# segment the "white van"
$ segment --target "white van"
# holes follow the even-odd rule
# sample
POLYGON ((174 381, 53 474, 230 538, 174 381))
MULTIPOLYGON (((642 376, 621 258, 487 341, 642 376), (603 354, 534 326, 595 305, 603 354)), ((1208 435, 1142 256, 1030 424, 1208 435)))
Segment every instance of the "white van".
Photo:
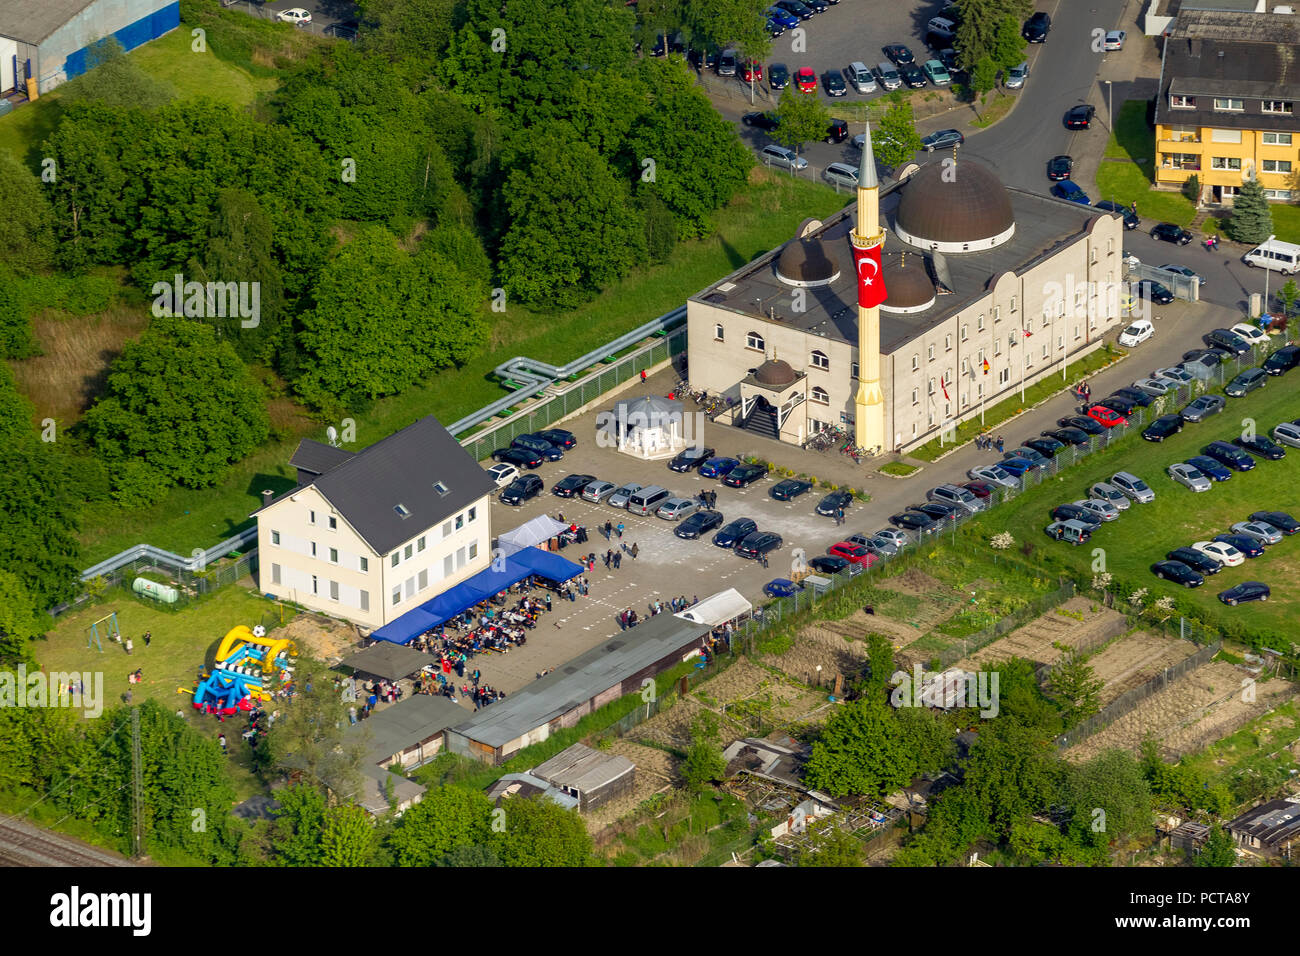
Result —
POLYGON ((671 492, 659 486, 651 486, 642 489, 633 494, 627 503, 626 510, 632 513, 644 516, 653 513, 659 506, 673 496, 671 492))
POLYGON ((877 89, 877 83, 870 69, 862 61, 854 61, 845 70, 848 81, 859 94, 874 93, 877 89))
POLYGON ((1278 240, 1267 240, 1242 256, 1242 261, 1250 267, 1261 267, 1279 272, 1284 275, 1290 275, 1300 269, 1300 245, 1278 240))
POLYGON ((940 17, 936 17, 929 20, 927 24, 927 29, 931 32, 946 38, 950 38, 955 37, 956 25, 952 20, 940 17))

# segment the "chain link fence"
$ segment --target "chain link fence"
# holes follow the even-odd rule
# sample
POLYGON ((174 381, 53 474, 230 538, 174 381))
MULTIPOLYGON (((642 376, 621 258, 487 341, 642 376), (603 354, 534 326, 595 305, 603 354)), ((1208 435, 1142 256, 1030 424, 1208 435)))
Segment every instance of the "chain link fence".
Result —
POLYGON ((254 549, 250 552, 231 556, 202 570, 194 571, 161 567, 146 558, 137 559, 107 571, 87 582, 87 590, 73 602, 54 610, 60 613, 76 609, 94 600, 109 589, 120 588, 148 604, 177 609, 189 607, 202 598, 247 576, 255 575, 258 568, 258 551, 254 549), (134 587, 139 578, 163 586, 152 594, 142 592, 134 587))
POLYGON ((600 370, 556 391, 499 423, 488 427, 461 442, 463 448, 477 461, 485 460, 497 449, 509 446, 516 437, 549 427, 601 397, 612 389, 649 369, 686 351, 686 329, 684 325, 612 362, 600 370))

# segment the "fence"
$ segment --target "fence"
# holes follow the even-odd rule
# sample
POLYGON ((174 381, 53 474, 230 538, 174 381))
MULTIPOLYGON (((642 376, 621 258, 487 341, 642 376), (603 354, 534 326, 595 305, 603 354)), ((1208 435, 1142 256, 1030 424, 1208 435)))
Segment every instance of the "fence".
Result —
MULTIPOLYGON (((140 600, 165 607, 178 608, 188 607, 201 598, 246 576, 256 574, 258 566, 258 553, 255 549, 240 556, 229 564, 220 564, 197 570, 164 565, 149 557, 138 557, 117 565, 94 577, 102 580, 106 587, 122 587, 131 592, 134 580, 142 574, 160 576, 176 584, 177 600, 169 604, 141 595, 140 600)), ((57 615, 77 608, 92 599, 92 591, 87 591, 72 602, 53 609, 51 613, 57 615)))
POLYGON ((539 401, 502 422, 463 440, 461 445, 477 462, 487 458, 495 450, 509 445, 516 437, 548 427, 589 404, 619 385, 637 376, 641 372, 686 351, 686 327, 682 326, 667 333, 661 338, 637 349, 628 355, 539 401))
POLYGON ((1222 642, 1217 640, 1177 664, 1156 675, 1144 684, 1125 693, 1097 713, 1055 740, 1056 747, 1063 749, 1077 745, 1108 726, 1116 720, 1135 709, 1145 699, 1165 688, 1186 674, 1212 659, 1221 650, 1222 642))
MULTIPOLYGON (((1061 662, 1090 652, 1132 629, 1134 625, 1128 617, 1118 618, 1101 630, 1086 640, 1071 646, 1069 656, 1061 662)), ((1049 681, 1053 671, 1057 665, 1051 664, 1042 664, 1036 670, 1036 679, 1040 685, 1045 685, 1049 681)))

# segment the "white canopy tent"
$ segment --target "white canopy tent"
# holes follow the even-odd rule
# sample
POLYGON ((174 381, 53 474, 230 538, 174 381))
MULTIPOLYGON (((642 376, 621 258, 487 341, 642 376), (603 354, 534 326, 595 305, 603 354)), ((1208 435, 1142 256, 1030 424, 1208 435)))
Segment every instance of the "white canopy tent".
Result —
POLYGON ((752 604, 733 587, 703 599, 698 603, 683 611, 679 612, 674 616, 696 623, 714 627, 752 612, 752 604))
POLYGON ((525 548, 543 544, 569 526, 547 515, 541 515, 515 528, 500 535, 497 540, 497 546, 504 555, 508 556, 525 548))

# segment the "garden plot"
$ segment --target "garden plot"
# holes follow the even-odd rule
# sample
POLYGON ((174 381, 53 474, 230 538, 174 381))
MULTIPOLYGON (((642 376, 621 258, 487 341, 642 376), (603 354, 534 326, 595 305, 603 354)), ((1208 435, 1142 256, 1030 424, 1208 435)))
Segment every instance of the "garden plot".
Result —
POLYGON ((1105 683, 1099 698, 1099 703, 1102 708, 1126 692, 1143 684, 1158 674, 1199 650, 1194 643, 1170 637, 1137 632, 1111 644, 1087 661, 1097 678, 1105 683))
POLYGON ((1248 705, 1241 701, 1241 681, 1245 675, 1231 664, 1221 661, 1212 661, 1186 675, 1139 703, 1136 708, 1065 753, 1066 758, 1081 763, 1108 749, 1122 749, 1138 756, 1143 738, 1150 737, 1160 742, 1163 754, 1180 755, 1226 735, 1238 726, 1280 702, 1281 694, 1295 690, 1288 682, 1271 681, 1256 688, 1256 701, 1248 705))
POLYGON ((968 670, 977 670, 986 663, 1017 657, 1039 663, 1054 664, 1073 648, 1089 646, 1107 630, 1117 627, 1122 615, 1082 597, 1074 597, 1052 610, 958 662, 956 666, 968 670), (1066 616, 1062 611, 1083 617, 1066 616))
MULTIPOLYGON (((842 674, 846 681, 852 681, 863 675, 866 671, 868 646, 865 640, 866 624, 853 628, 853 638, 844 633, 847 628, 820 623, 804 627, 794 639, 791 647, 783 654, 767 657, 768 661, 785 673, 808 682, 811 675, 816 675, 819 666, 824 683, 832 682, 835 674, 842 674)), ((832 625, 843 625, 849 622, 832 622, 832 625)), ((856 616, 867 618, 859 612, 856 616)))
POLYGON ((633 729, 626 738, 634 742, 645 741, 655 746, 672 748, 681 752, 687 751, 693 743, 692 728, 696 718, 706 711, 712 712, 719 725, 720 738, 724 747, 731 741, 749 735, 749 731, 734 721, 718 716, 716 712, 700 703, 688 695, 633 729))
POLYGON ((676 777, 674 757, 664 751, 636 744, 626 739, 614 739, 604 752, 625 757, 635 765, 634 785, 631 792, 582 815, 590 833, 594 835, 632 812, 653 794, 672 785, 676 777))
MULTIPOLYGON (((741 737, 755 733, 754 720, 782 725, 804 718, 826 700, 826 692, 809 690, 786 681, 781 676, 742 658, 697 688, 689 695, 713 709, 723 710, 729 717, 734 714, 737 723, 750 726, 741 737)), ((823 670, 823 681, 829 683, 834 672, 823 670)), ((797 678, 801 672, 782 669, 797 678)), ((724 735, 723 746, 732 741, 724 735)), ((815 664, 809 672, 815 675, 815 664)))

